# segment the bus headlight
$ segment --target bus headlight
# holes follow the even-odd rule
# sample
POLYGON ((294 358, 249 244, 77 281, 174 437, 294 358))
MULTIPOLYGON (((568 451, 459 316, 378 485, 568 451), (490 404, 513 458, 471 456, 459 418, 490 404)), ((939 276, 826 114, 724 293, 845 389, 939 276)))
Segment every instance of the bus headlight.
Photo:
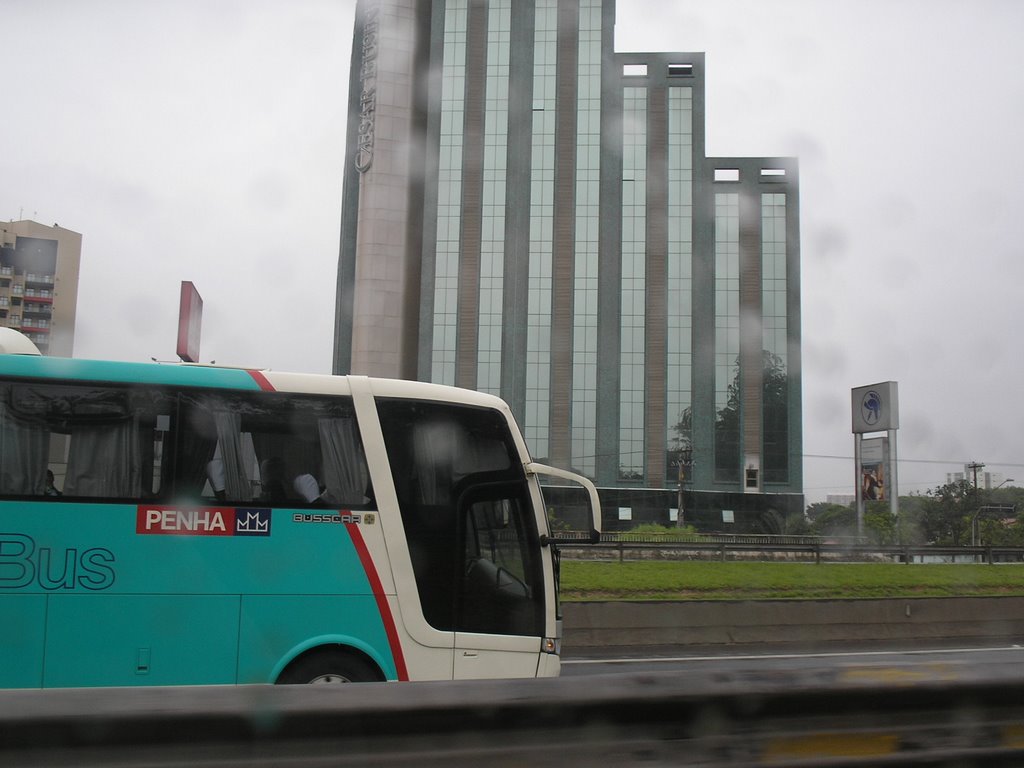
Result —
POLYGON ((544 638, 542 648, 543 652, 556 655, 560 654, 560 640, 555 638, 544 638))

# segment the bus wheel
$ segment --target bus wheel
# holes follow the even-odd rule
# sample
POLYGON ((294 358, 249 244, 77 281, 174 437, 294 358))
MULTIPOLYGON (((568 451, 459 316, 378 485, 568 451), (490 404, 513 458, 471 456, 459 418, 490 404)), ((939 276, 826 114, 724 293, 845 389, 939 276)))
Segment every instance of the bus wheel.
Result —
POLYGON ((342 650, 325 648, 311 652, 294 660, 282 673, 277 681, 278 684, 331 684, 381 681, 383 677, 372 663, 351 653, 342 650))

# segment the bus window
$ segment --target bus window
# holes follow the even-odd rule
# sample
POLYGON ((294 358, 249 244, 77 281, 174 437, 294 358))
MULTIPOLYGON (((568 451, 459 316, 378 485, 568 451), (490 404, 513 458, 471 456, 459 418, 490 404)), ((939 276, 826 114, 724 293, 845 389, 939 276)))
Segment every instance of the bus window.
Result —
POLYGON ((540 635, 543 616, 543 598, 539 565, 528 553, 539 549, 522 463, 517 461, 507 422, 501 413, 490 409, 420 401, 379 399, 378 409, 424 617, 437 630, 540 635))
POLYGON ((347 397, 324 398, 274 394, 206 392, 181 396, 182 430, 178 478, 179 487, 192 494, 231 504, 264 504, 270 506, 301 506, 312 504, 332 507, 365 508, 373 501, 368 469, 351 402, 347 397))
POLYGON ((468 632, 531 636, 543 636, 543 578, 540 563, 537 557, 537 538, 530 523, 529 506, 520 496, 521 488, 515 485, 501 484, 497 486, 482 486, 463 499, 466 521, 464 529, 465 544, 457 621, 457 629, 468 632))
POLYGON ((4 386, 0 403, 0 492, 4 495, 43 495, 45 486, 50 437, 50 429, 43 415, 45 409, 43 402, 33 403, 25 402, 26 398, 21 397, 20 410, 12 401, 11 387, 4 386))
POLYGON ((0 492, 4 495, 49 495, 55 492, 46 482, 48 469, 63 480, 63 497, 122 498, 133 499, 160 492, 162 441, 170 408, 170 399, 159 391, 89 385, 10 384, 0 388, 0 492))

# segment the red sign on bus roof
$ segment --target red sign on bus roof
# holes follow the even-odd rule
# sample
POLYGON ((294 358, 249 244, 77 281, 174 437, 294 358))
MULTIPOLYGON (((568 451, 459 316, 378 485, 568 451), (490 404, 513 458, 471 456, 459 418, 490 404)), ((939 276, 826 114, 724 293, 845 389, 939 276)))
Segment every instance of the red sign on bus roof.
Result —
POLYGON ((199 362, 202 311, 203 302, 194 285, 191 281, 182 281, 181 286, 177 346, 176 353, 183 362, 199 362))

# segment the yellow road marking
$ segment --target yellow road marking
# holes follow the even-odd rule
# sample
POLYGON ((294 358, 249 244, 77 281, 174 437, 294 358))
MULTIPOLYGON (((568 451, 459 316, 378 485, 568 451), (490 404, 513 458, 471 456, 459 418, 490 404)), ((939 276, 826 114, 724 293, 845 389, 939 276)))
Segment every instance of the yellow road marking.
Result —
POLYGON ((889 733, 872 733, 862 734, 840 733, 822 733, 805 736, 795 736, 772 739, 766 745, 762 755, 765 762, 771 762, 796 758, 844 757, 866 757, 890 754, 896 751, 899 745, 899 738, 897 734, 889 733))
POLYGON ((951 681, 959 678, 955 665, 937 663, 911 668, 889 667, 853 667, 842 670, 839 677, 842 682, 867 682, 897 684, 907 684, 928 681, 951 681))

